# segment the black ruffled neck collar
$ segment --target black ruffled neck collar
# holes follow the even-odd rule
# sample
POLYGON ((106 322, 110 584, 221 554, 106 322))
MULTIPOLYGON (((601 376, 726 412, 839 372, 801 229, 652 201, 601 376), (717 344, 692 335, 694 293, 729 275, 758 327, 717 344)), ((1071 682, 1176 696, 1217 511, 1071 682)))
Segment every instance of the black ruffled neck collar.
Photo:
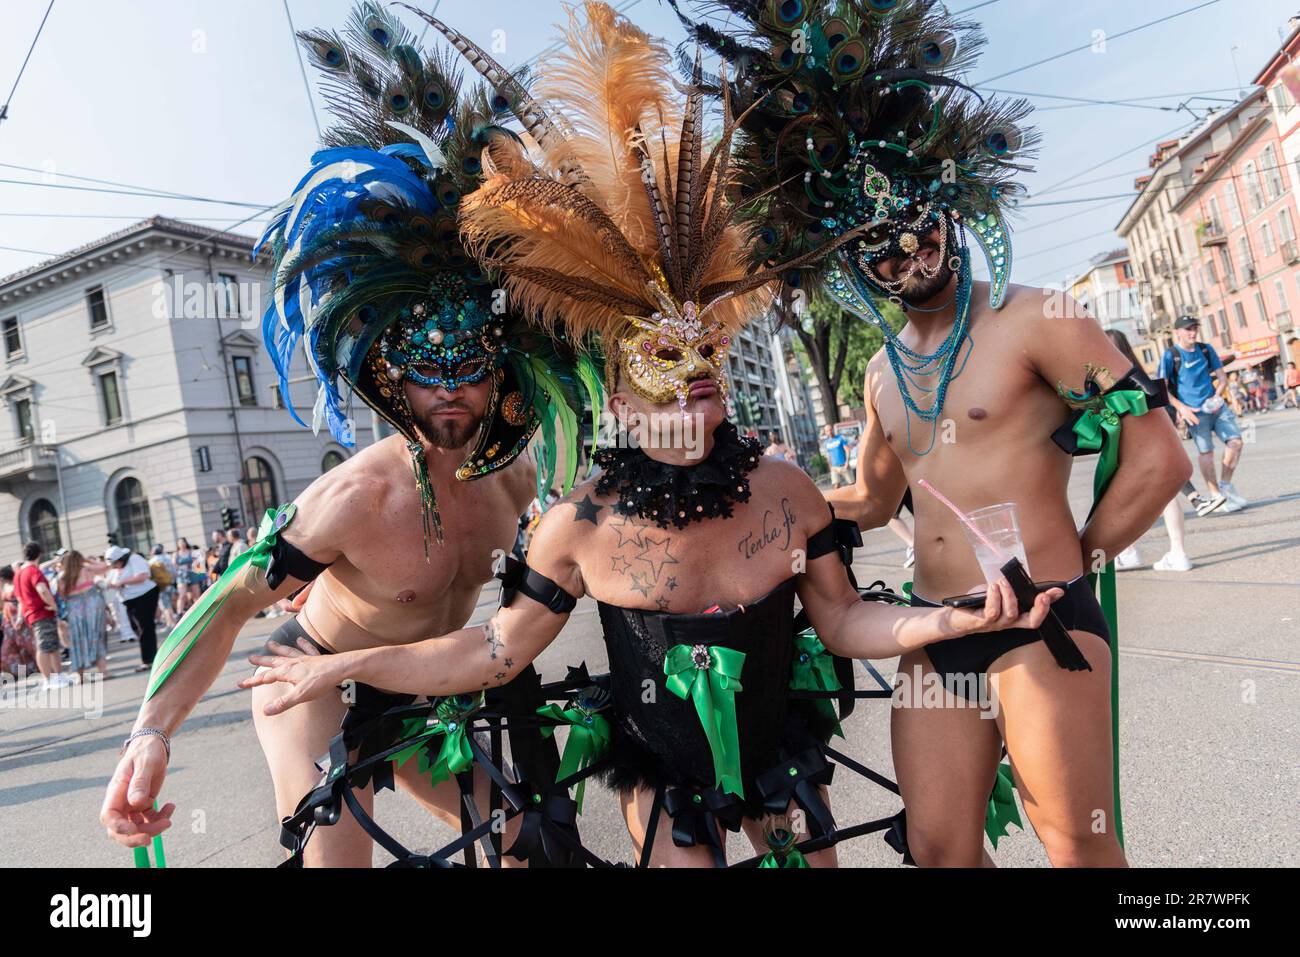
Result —
POLYGON ((748 501, 751 494, 747 474, 757 467, 762 454, 758 440, 741 436, 732 422, 724 422, 714 433, 713 447, 708 457, 698 464, 688 466, 665 463, 651 458, 639 448, 618 448, 599 450, 593 458, 602 471, 595 486, 598 494, 617 493, 614 509, 619 514, 636 516, 666 528, 671 524, 682 529, 691 522, 716 517, 730 517, 734 503, 748 501))

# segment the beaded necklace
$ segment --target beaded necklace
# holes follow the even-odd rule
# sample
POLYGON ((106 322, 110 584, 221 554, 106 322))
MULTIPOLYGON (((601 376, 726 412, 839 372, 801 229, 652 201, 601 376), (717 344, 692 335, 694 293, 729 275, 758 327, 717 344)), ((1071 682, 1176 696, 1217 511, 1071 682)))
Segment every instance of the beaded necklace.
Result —
POLYGON ((874 297, 867 289, 860 290, 860 300, 866 305, 883 334, 886 355, 895 376, 906 410, 905 418, 909 451, 918 456, 928 454, 933 448, 937 435, 937 426, 951 381, 960 375, 970 354, 969 349, 959 368, 955 365, 968 338, 974 344, 969 332, 969 320, 972 282, 968 249, 964 246, 957 252, 960 259, 956 297, 956 316, 952 329, 937 350, 931 353, 921 353, 913 350, 900 340, 875 305, 874 297), (931 424, 931 438, 924 450, 918 450, 912 442, 912 415, 931 424), (913 392, 933 397, 932 404, 923 409, 913 396, 913 392), (936 374, 940 376, 936 387, 929 387, 920 381, 936 374))

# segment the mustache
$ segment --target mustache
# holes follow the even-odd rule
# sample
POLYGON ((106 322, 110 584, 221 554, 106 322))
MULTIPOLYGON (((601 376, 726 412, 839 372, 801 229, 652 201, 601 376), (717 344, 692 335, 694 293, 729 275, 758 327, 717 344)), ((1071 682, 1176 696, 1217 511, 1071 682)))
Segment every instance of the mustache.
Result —
POLYGON ((427 409, 427 414, 434 414, 450 410, 455 410, 462 411, 467 413, 471 411, 468 407, 459 402, 445 402, 432 406, 427 409))

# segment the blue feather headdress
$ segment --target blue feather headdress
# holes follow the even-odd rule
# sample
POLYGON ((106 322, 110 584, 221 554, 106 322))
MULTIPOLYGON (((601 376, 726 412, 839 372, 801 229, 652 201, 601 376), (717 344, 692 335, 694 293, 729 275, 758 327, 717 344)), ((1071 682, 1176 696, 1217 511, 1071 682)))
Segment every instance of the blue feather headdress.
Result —
POLYGON ((443 538, 420 437, 406 398, 404 379, 449 389, 491 377, 489 405, 470 455, 456 473, 460 480, 476 479, 506 466, 521 453, 539 428, 544 432, 538 471, 539 495, 558 481, 565 492, 575 479, 581 453, 584 404, 601 407, 600 379, 591 360, 553 338, 535 332, 496 295, 490 277, 460 245, 458 211, 462 199, 477 187, 483 159, 498 138, 519 139, 500 123, 513 114, 533 136, 546 135, 546 121, 512 76, 504 91, 478 89, 463 98, 447 58, 425 56, 396 18, 372 2, 357 6, 343 38, 326 30, 299 34, 324 79, 324 92, 338 121, 290 197, 276 209, 258 247, 270 242, 275 258, 273 299, 263 319, 263 335, 293 417, 306 425, 288 400, 290 363, 300 347, 319 383, 311 424, 350 446, 354 441, 350 410, 355 395, 405 436, 426 508, 426 529, 443 538))

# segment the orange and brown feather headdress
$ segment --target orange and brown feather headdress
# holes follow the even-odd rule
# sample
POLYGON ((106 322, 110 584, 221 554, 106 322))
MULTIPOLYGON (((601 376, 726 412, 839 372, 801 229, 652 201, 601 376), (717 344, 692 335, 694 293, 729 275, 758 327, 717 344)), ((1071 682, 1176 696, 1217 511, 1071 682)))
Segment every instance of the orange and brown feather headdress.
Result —
POLYGON ((561 325, 573 341, 600 340, 611 363, 630 330, 645 330, 669 317, 699 326, 723 342, 766 309, 783 266, 747 275, 742 252, 743 235, 734 224, 735 204, 728 190, 728 160, 735 121, 723 101, 724 126, 717 142, 705 153, 703 95, 699 83, 681 86, 674 82, 669 54, 662 45, 604 3, 588 2, 580 9, 570 8, 562 53, 551 59, 533 92, 566 132, 537 143, 530 157, 521 144, 496 142, 484 158, 485 180, 460 212, 465 244, 484 264, 498 270, 515 305, 553 331, 561 325))

